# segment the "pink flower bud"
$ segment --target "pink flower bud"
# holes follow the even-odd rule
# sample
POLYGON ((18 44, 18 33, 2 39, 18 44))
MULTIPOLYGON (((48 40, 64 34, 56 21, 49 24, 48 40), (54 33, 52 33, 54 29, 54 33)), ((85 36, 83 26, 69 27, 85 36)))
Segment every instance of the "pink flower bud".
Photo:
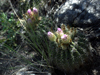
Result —
POLYGON ((67 43, 67 41, 68 35, 64 34, 65 35, 61 36, 61 39, 63 43, 67 43))
POLYGON ((57 32, 59 33, 64 32, 60 29, 62 28, 57 28, 57 32))
POLYGON ((63 30, 62 32, 61 28, 57 28, 57 32, 56 33, 59 39, 60 38, 61 38, 62 35, 64 35, 63 30))
POLYGON ((33 11, 33 13, 36 14, 38 13, 38 11, 34 6, 33 11))
POLYGON ((32 13, 31 9, 28 9, 27 11, 28 15, 31 15, 32 13))
POLYGON ((56 36, 51 32, 49 31, 47 34, 49 39, 52 41, 55 41, 56 40, 56 36))

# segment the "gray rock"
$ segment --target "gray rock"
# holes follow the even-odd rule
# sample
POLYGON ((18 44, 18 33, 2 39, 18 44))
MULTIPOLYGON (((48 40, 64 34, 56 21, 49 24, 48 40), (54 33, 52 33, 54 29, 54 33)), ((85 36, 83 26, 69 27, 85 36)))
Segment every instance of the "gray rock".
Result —
POLYGON ((67 1, 63 4, 56 10, 55 14, 54 18, 55 16, 55 20, 58 24, 59 25, 62 23, 66 25, 69 24, 81 25, 85 25, 86 23, 86 25, 91 24, 98 22, 98 21, 100 18, 100 0, 65 0, 67 1))

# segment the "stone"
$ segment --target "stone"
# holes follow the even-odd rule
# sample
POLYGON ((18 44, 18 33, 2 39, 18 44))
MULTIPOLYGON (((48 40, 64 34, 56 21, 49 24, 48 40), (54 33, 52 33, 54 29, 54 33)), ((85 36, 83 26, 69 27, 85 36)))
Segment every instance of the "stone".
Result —
MULTIPOLYGON (((60 5, 66 1, 64 0, 47 0, 44 2, 43 3, 44 6, 39 8, 40 12, 39 14, 41 15, 45 15, 47 17, 51 17, 52 19, 52 17, 55 12, 57 8, 59 8, 60 5), (41 12, 42 12, 42 13, 41 14, 41 12)), ((40 6, 42 6, 41 4, 40 6)))
POLYGON ((56 11, 54 15, 55 21, 57 22, 58 26, 62 24, 62 23, 66 25, 68 24, 71 25, 71 24, 78 25, 86 25, 95 24, 99 21, 100 17, 100 0, 66 0, 66 2, 61 5, 56 11))

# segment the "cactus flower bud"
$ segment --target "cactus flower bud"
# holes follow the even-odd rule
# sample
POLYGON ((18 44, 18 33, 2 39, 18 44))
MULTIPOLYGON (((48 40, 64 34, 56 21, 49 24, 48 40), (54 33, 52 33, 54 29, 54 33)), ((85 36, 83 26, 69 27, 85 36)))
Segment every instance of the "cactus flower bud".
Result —
POLYGON ((64 34, 65 35, 61 36, 61 39, 62 43, 67 43, 67 41, 68 35, 64 34))
POLYGON ((38 14, 38 10, 34 7, 33 9, 33 13, 36 14, 38 14))
POLYGON ((32 14, 31 9, 28 9, 27 11, 28 15, 31 15, 32 14))
POLYGON ((60 32, 58 33, 62 32, 61 28, 57 28, 57 32, 60 32))
POLYGON ((49 39, 52 41, 56 41, 56 37, 53 33, 49 31, 47 34, 49 39))
POLYGON ((61 28, 57 28, 57 32, 56 33, 59 39, 60 38, 61 38, 62 35, 64 35, 63 30, 62 32, 61 28))

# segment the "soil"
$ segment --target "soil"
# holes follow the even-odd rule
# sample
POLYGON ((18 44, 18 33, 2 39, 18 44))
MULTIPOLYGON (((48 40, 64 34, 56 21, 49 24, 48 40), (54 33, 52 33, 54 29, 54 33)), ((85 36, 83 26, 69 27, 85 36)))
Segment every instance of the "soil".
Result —
MULTIPOLYGON (((93 48, 94 52, 93 50, 93 61, 89 63, 91 63, 91 65, 84 66, 86 67, 80 71, 78 71, 73 74, 66 74, 69 75, 100 75, 100 20, 94 24, 88 25, 77 26, 77 28, 82 28, 84 32, 85 32, 87 37, 88 37, 90 43, 93 48)), ((31 57, 31 54, 35 55, 33 54, 36 54, 32 51, 30 49, 27 45, 24 44, 23 46, 23 50, 17 52, 19 53, 15 54, 17 53, 13 53, 11 52, 10 54, 2 53, 0 50, 0 75, 15 75, 15 72, 19 70, 21 68, 25 67, 28 62, 27 61, 34 62, 32 61, 33 57, 31 57), (27 59, 23 60, 22 58, 24 57, 20 57, 23 56, 27 59), (25 52, 25 51, 29 51, 30 53, 25 52), (26 62, 25 64, 24 61, 26 61, 26 62), (20 54, 21 56, 19 56, 20 54)), ((55 73, 52 75, 66 75, 65 73, 58 71, 60 70, 55 70, 55 73)), ((11 9, 10 11, 6 10, 8 8, 4 8, 6 9, 3 11, 11 12, 11 9)), ((10 8, 9 6, 8 9, 10 8)), ((30 70, 32 70, 31 68, 30 70)))

